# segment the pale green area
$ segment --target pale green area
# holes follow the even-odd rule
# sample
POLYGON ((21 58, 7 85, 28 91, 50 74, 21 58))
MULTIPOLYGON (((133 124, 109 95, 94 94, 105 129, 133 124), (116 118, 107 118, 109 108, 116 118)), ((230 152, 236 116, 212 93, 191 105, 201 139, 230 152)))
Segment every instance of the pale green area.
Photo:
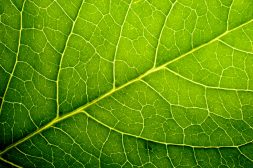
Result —
POLYGON ((253 0, 79 0, 3 0, 0 5, 0 167, 111 167, 253 167, 253 6, 253 0))

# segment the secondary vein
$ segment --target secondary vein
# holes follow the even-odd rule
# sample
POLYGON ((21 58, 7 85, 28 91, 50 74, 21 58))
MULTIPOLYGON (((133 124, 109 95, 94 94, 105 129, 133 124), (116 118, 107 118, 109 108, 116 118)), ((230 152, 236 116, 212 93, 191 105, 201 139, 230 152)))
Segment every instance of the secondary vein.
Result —
POLYGON ((25 2, 26 4, 26 0, 25 0, 22 5, 22 7, 20 13, 20 26, 19 35, 18 44, 18 48, 17 50, 15 62, 11 73, 9 79, 5 90, 2 98, 2 102, 0 108, 0 115, 3 107, 5 97, 7 93, 8 87, 9 89, 10 81, 12 80, 16 67, 18 61, 18 57, 20 50, 21 41, 22 29, 23 25, 22 24, 22 18, 25 2))
POLYGON ((62 62, 67 46, 69 42, 70 36, 71 36, 74 29, 74 27, 76 23, 76 21, 82 8, 84 1, 85 0, 83 0, 78 10, 75 20, 71 20, 73 21, 71 29, 66 41, 64 49, 61 55, 59 66, 58 73, 57 71, 56 87, 57 93, 56 97, 57 107, 57 115, 56 113, 57 117, 56 115, 57 119, 59 116, 59 105, 60 107, 59 102, 59 82, 60 72, 62 64, 62 62))

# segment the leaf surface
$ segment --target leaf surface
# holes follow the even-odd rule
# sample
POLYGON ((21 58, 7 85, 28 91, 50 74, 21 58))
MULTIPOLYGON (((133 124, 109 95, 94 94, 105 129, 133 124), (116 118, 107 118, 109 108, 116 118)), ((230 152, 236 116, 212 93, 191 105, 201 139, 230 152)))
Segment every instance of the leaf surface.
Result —
POLYGON ((177 0, 173 1, 167 0, 120 0, 75 0, 71 1, 57 0, 46 0, 42 1, 28 0, 19 1, 5 0, 0 4, 0 134, 0 167, 31 167, 253 167, 253 161, 253 26, 253 0, 177 0))

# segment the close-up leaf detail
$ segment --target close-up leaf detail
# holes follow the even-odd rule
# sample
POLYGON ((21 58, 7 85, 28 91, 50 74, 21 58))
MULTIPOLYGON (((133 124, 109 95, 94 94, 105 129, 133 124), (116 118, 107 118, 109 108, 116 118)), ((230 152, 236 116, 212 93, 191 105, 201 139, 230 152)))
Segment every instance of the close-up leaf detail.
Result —
POLYGON ((207 168, 218 167, 253 168, 253 0, 0 0, 0 167, 12 167, 77 168, 81 167, 94 168, 141 168, 200 167, 207 168))

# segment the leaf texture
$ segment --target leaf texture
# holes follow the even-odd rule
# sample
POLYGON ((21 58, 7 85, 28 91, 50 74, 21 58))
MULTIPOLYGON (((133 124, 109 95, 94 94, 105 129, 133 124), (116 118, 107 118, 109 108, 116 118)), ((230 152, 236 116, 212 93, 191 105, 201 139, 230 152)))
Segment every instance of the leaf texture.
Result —
POLYGON ((4 0, 0 6, 0 131, 0 167, 142 167, 253 167, 253 14, 253 0, 101 0, 74 0, 70 1, 60 0, 4 0))

